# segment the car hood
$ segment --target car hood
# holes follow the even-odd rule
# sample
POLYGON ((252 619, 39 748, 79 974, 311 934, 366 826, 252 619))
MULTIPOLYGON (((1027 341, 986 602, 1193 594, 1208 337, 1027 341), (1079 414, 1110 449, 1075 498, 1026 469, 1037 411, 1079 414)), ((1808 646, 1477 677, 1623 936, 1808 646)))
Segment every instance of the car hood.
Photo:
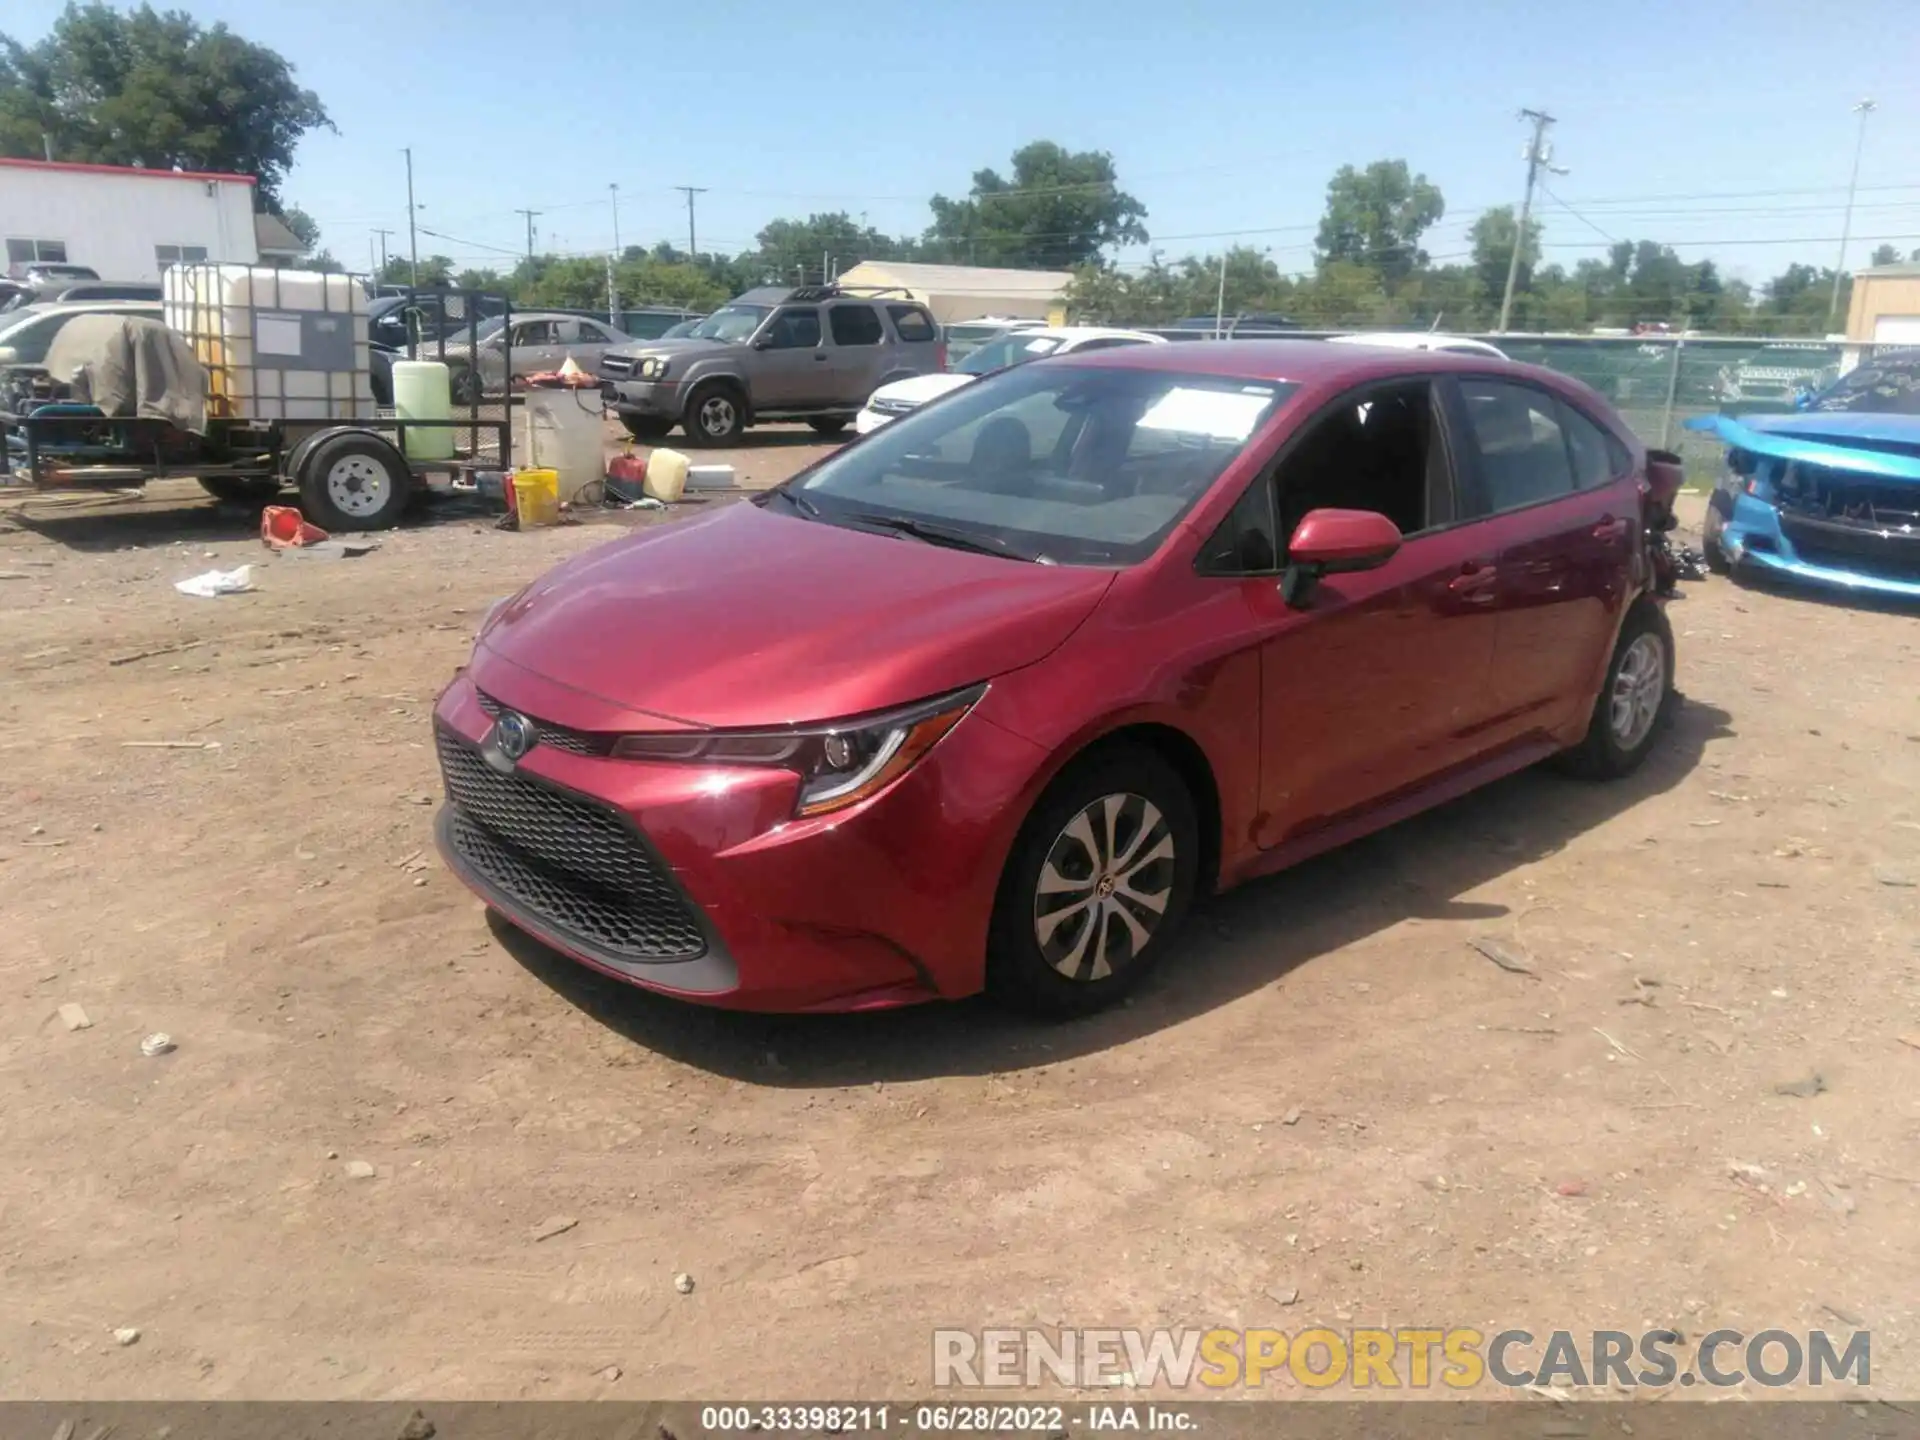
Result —
POLYGON ((936 373, 907 378, 882 386, 870 397, 874 401, 888 401, 917 406, 972 383, 977 377, 961 373, 936 373))
POLYGON ((606 353, 616 356, 635 359, 658 357, 688 357, 712 354, 737 352, 741 348, 736 342, 690 338, 633 343, 612 348, 606 353))
POLYGON ((1792 414, 1733 417, 1717 414, 1686 421, 1687 428, 1713 434, 1731 447, 1800 463, 1828 466, 1890 479, 1920 482, 1920 417, 1876 413, 1798 412, 1792 414))
POLYGON ((853 716, 940 694, 1031 664, 1055 649, 1086 619, 1113 579, 1111 570, 1025 563, 820 523, 742 503, 696 519, 647 530, 584 553, 540 578, 503 610, 475 647, 474 680, 502 702, 580 729, 780 726, 853 716))

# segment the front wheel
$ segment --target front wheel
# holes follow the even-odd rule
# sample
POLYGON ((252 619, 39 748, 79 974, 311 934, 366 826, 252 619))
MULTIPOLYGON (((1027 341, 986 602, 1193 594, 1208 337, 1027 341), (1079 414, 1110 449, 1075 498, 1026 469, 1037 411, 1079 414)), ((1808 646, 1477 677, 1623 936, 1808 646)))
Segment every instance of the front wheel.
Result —
POLYGON ((1163 758, 1145 747, 1124 745, 1099 752, 1065 771, 1043 795, 1017 838, 999 887, 989 939, 986 984, 992 997, 1015 1008, 1059 1018, 1085 1014, 1111 1003, 1133 988, 1166 949, 1183 918, 1197 880, 1199 845, 1195 806, 1183 779, 1163 758))
POLYGON ((1645 760, 1672 709, 1674 662, 1673 635, 1664 610, 1644 598, 1631 609, 1616 644, 1583 741, 1561 756, 1563 769, 1590 779, 1617 779, 1631 773, 1645 760))
POLYGON ((689 397, 682 428, 689 442, 699 446, 723 446, 737 441, 746 426, 745 411, 739 392, 725 382, 709 381, 696 387, 689 397))
POLYGON ((308 456, 299 479, 303 510, 314 523, 331 531, 367 531, 389 528, 398 523, 411 498, 413 476, 397 452, 374 436, 347 434, 320 443, 308 456))
POLYGON ((808 420, 807 424, 816 433, 823 436, 836 436, 843 432, 849 423, 845 417, 816 417, 808 420))
POLYGON ((668 418, 627 412, 620 414, 619 418, 631 437, 636 440, 650 442, 665 438, 671 430, 674 422, 668 418))

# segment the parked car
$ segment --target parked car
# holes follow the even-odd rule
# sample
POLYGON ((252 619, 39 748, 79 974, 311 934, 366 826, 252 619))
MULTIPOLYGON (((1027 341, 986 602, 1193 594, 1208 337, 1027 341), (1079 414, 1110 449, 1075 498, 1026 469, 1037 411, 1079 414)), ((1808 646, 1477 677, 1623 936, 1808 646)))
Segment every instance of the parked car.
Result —
POLYGON ((1207 315, 1182 318, 1159 332, 1169 339, 1256 338, 1284 338, 1304 328, 1297 322, 1282 315, 1251 313, 1237 313, 1223 316, 1207 315))
POLYGON ((1018 319, 1007 317, 983 317, 976 320, 946 324, 943 328, 943 338, 947 346, 947 364, 954 368, 973 351, 1013 329, 1032 328, 1045 328, 1047 321, 1039 319, 1018 319))
POLYGON ((688 327, 705 317, 699 312, 676 307, 650 306, 621 312, 617 329, 630 339, 641 340, 667 338, 684 326, 688 327))
POLYGON ((1698 417, 1688 427, 1714 434, 1727 445, 1726 465, 1709 500, 1701 547, 1708 567, 1720 572, 1768 573, 1830 590, 1920 598, 1920 350, 1904 350, 1868 358, 1792 414, 1698 417))
POLYGON ((127 300, 74 303, 36 304, 0 315, 0 369, 24 369, 40 367, 55 336, 66 323, 78 315, 104 313, 161 317, 162 307, 158 301, 127 300))
POLYGON ((1426 332, 1363 332, 1327 337, 1331 342, 1392 348, 1477 355, 1494 360, 1508 360, 1506 353, 1489 342, 1466 337, 1426 332))
POLYGON ((691 445, 731 444, 752 424, 775 420, 803 420, 823 436, 840 433, 877 388, 894 380, 944 370, 945 358, 939 327, 922 304, 888 295, 865 295, 830 285, 799 288, 766 287, 746 292, 693 326, 684 338, 610 348, 598 363, 606 401, 636 439, 658 440, 679 423, 691 445))
POLYGON ((486 612, 468 664, 437 700, 433 730, 447 795, 436 832, 449 867, 510 922, 585 964, 636 985, 724 1007, 795 1011, 875 1008, 986 991, 1045 1013, 1079 1013, 1116 1000, 1171 950, 1187 905, 1554 755, 1592 777, 1631 772, 1653 749, 1672 694, 1673 637, 1651 578, 1648 531, 1668 522, 1679 459, 1646 451, 1598 394, 1565 376, 1517 364, 1492 377, 1474 357, 1302 342, 1109 349, 1005 369, 833 453, 771 492, 582 552, 486 612))
POLYGON ((22 285, 6 296, 0 298, 0 315, 17 311, 30 305, 110 300, 162 300, 162 286, 148 282, 111 282, 58 279, 35 285, 22 285))
POLYGON ((101 278, 94 269, 83 265, 44 261, 19 262, 8 268, 9 278, 37 287, 56 280, 83 281, 96 281, 101 278))
POLYGON ((1097 327, 1040 327, 1012 329, 970 352, 952 371, 902 379, 877 389, 855 419, 856 433, 867 434, 927 402, 1005 368, 1051 356, 1139 344, 1166 344, 1162 337, 1143 332, 1097 327))
POLYGON ((631 338, 602 321, 562 312, 514 312, 509 319, 497 316, 481 322, 471 340, 463 336, 429 352, 449 365, 453 402, 464 405, 484 394, 497 394, 529 376, 556 371, 570 358, 582 369, 593 374, 607 350, 632 344, 631 338))

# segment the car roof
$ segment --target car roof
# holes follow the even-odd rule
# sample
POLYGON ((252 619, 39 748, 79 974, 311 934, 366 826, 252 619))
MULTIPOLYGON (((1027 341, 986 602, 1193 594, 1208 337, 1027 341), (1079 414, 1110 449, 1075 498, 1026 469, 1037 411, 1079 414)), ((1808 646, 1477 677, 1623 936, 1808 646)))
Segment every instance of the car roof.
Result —
POLYGON ((1469 337, 1427 332, 1392 331, 1388 332, 1362 332, 1326 337, 1340 343, 1372 345, 1405 349, 1426 350, 1454 349, 1492 357, 1504 354, 1490 343, 1469 337))
POLYGON ((1102 338, 1127 338, 1149 343, 1166 343, 1164 337, 1130 329, 1096 326, 1036 326, 1031 328, 1022 327, 1012 332, 1022 339, 1049 338, 1075 341, 1102 338))
POLYGON ((35 303, 5 312, 0 322, 6 328, 11 328, 13 323, 50 314, 78 314, 104 310, 114 311, 132 309, 159 311, 163 309, 162 301, 137 298, 47 302, 35 303))
POLYGON ((1123 368, 1302 384, 1336 386, 1408 374, 1489 372, 1493 365, 1504 375, 1522 371, 1527 377, 1565 394, 1585 389, 1556 372, 1474 353, 1328 344, 1320 340, 1236 339, 1193 341, 1174 346, 1127 346, 1072 353, 1040 363, 1103 368, 1123 368))

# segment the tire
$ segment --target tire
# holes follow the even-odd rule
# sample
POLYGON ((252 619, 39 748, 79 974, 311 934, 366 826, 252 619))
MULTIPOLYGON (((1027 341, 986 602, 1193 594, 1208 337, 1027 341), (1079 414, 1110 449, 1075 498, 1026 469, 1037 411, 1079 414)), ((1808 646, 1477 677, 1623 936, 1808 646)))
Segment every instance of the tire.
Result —
POLYGON ((807 421, 808 426, 818 434, 824 436, 837 436, 845 430, 850 421, 844 417, 814 417, 807 421))
POLYGON ((687 401, 682 424, 683 431, 689 443, 699 447, 717 447, 735 443, 747 427, 744 401, 739 389, 726 381, 705 381, 694 388, 687 401))
POLYGON ((299 478, 302 508, 312 522, 330 531, 347 532, 386 529, 397 524, 411 501, 414 479, 396 450, 374 436, 349 434, 334 437, 317 445, 307 458, 299 478))
POLYGON ((630 436, 637 441, 651 442, 661 440, 669 434, 675 422, 669 418, 628 413, 621 413, 619 417, 630 436))
POLYGON ((276 500, 282 489, 282 482, 276 477, 246 478, 227 476, 201 477, 197 481, 209 495, 223 503, 247 506, 264 506, 276 500))
POLYGON ((1088 1014, 1120 999, 1138 983, 1167 948, 1182 921, 1197 881, 1199 839, 1194 801, 1180 775, 1154 751, 1130 743, 1102 749, 1071 765, 1040 797, 1016 840, 1001 879, 989 936, 985 986, 992 999, 1013 1009, 1059 1018, 1088 1014), (1105 861, 1117 851, 1129 864, 1114 877, 1105 861), (1164 848, 1171 854, 1142 860, 1164 848))
POLYGON ((484 394, 484 387, 475 370, 469 366, 453 366, 450 375, 450 401, 455 406, 470 407, 480 402, 484 394))
POLYGON ((1622 778, 1636 770, 1650 752, 1671 715, 1673 704, 1674 648, 1671 628, 1663 609, 1644 598, 1635 603, 1620 632, 1583 741, 1560 756, 1561 768, 1585 779, 1606 780, 1622 778), (1657 695, 1648 687, 1658 684, 1657 695))
POLYGON ((1721 542, 1721 538, 1728 516, 1722 512, 1720 505, 1723 492, 1716 490, 1710 497, 1702 528, 1702 554, 1708 569, 1715 574, 1726 575, 1731 572, 1732 564, 1721 542))

